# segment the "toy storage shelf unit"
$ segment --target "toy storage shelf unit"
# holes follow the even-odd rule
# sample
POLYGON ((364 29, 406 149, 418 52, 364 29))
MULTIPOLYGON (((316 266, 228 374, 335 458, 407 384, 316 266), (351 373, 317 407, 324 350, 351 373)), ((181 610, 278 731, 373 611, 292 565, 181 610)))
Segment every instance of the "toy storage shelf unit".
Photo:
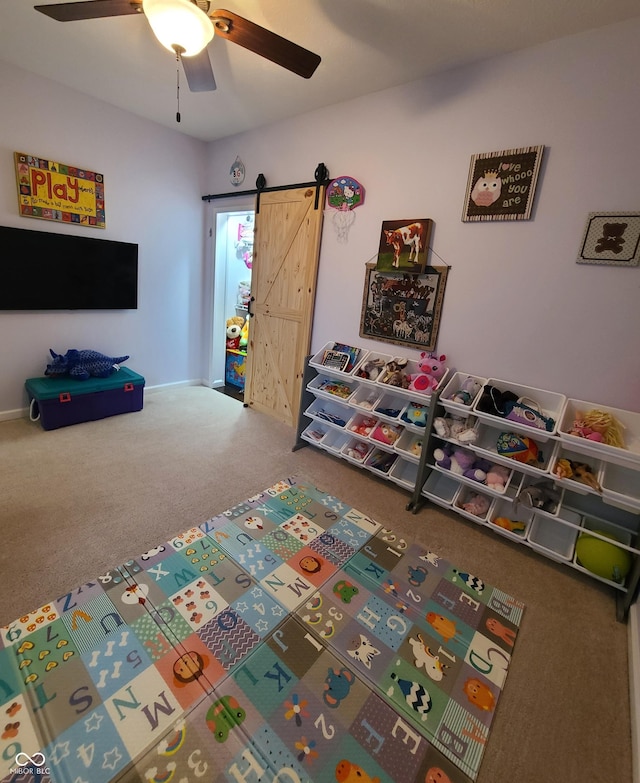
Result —
MULTIPOLYGON (((328 343, 323 349, 306 360, 296 443, 294 449, 310 444, 393 483, 413 493, 420 476, 424 475, 427 450, 426 441, 430 434, 433 402, 438 390, 430 394, 401 388, 364 376, 364 364, 375 359, 383 363, 394 359, 392 355, 372 352, 338 343, 328 343), (350 349, 349 359, 338 355, 346 352, 340 349, 350 349)), ((417 361, 408 359, 407 372, 417 372, 417 361)), ((439 383, 443 386, 446 376, 439 383)))
POLYGON ((581 400, 568 399, 560 394, 500 380, 473 376, 481 389, 465 405, 450 400, 467 374, 458 372, 452 375, 438 397, 434 426, 459 418, 477 434, 473 442, 460 443, 454 438, 433 434, 432 446, 442 448, 448 444, 507 468, 510 474, 504 488, 494 489, 438 465, 432 449, 428 456, 422 493, 429 500, 455 512, 490 530, 612 587, 615 591, 618 620, 625 620, 636 593, 640 579, 640 414, 581 400), (541 414, 552 420, 545 429, 487 412, 481 402, 486 387, 512 391, 521 398, 535 401, 541 414), (613 416, 624 429, 624 447, 609 445, 571 433, 577 418, 593 410, 613 416), (525 463, 505 454, 502 432, 522 435, 534 444, 525 463), (559 459, 589 466, 587 477, 561 477, 554 472, 559 459), (549 492, 547 504, 537 508, 530 500, 540 487, 549 492), (479 493, 484 499, 476 513, 469 513, 469 497, 479 493))
POLYGON ((351 362, 333 355, 337 345, 331 342, 306 362, 295 450, 309 443, 412 492, 407 508, 416 512, 424 503, 430 501, 476 523, 487 530, 611 587, 615 596, 617 620, 626 620, 640 581, 640 414, 566 397, 558 393, 488 377, 472 376, 463 372, 450 372, 429 395, 394 387, 359 375, 367 362, 392 360, 393 355, 356 349, 351 362), (447 446, 463 448, 477 457, 507 469, 504 485, 491 487, 435 464, 434 449, 447 446), (529 423, 526 416, 513 420, 483 410, 480 401, 485 387, 512 392, 525 401, 535 401, 541 414, 552 421, 542 430, 529 423), (577 414, 594 410, 608 413, 624 427, 624 449, 571 434, 577 414), (520 461, 497 449, 501 433, 513 433, 534 442, 527 461, 520 461), (435 432, 440 418, 448 422, 454 417, 463 418, 466 430, 473 430, 472 442, 463 443, 435 432), (589 465, 589 482, 556 475, 554 468, 559 459, 589 465), (463 402, 450 399, 466 378, 473 377, 479 390, 463 402), (542 486, 550 494, 543 505, 534 505, 542 486), (480 509, 474 506, 474 497, 482 495, 480 509))

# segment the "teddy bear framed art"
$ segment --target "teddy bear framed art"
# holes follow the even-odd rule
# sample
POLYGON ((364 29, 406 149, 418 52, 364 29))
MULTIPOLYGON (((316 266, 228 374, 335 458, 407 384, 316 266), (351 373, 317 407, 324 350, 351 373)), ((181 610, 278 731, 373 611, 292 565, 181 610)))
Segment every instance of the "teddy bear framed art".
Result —
POLYGON ((640 262, 640 212, 590 212, 588 216, 577 260, 581 264, 599 264, 623 266, 638 266, 640 262))
POLYGON ((448 270, 449 266, 427 266, 422 274, 410 274, 398 272, 380 272, 372 261, 366 264, 360 327, 360 336, 391 343, 415 347, 425 351, 433 351, 436 346, 441 317, 448 270))

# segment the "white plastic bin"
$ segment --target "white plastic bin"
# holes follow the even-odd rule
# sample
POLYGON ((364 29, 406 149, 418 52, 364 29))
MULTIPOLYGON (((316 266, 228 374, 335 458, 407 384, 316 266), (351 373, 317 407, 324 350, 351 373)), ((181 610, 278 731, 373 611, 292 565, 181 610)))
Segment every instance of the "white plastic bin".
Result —
POLYGON ((427 478, 424 485, 421 493, 438 504, 446 507, 450 507, 460 487, 459 483, 453 479, 437 471, 432 471, 427 478))
POLYGON ((338 377, 348 378, 353 375, 355 368, 365 357, 368 352, 361 348, 333 341, 328 343, 317 353, 309 360, 309 364, 321 373, 338 377), (344 368, 337 360, 340 354, 346 354, 347 362, 344 368))
POLYGON ((495 504, 489 517, 490 526, 493 531, 503 536, 516 541, 521 542, 525 541, 533 518, 533 511, 529 509, 525 509, 505 500, 498 500, 495 504), (512 523, 519 523, 515 528, 496 522, 501 519, 509 520, 512 523), (520 525, 524 526, 521 530, 520 525))
MULTIPOLYGON (((596 517, 589 516, 585 516, 582 523, 584 531, 591 531, 594 538, 599 538, 601 534, 610 534, 614 540, 612 541, 605 535, 601 537, 608 543, 621 544, 624 546, 631 546, 632 540, 632 536, 629 531, 610 522, 596 517)), ((610 579, 595 573, 583 566, 579 559, 576 551, 573 557, 573 563, 577 569, 601 581, 616 587, 622 586, 626 580, 626 575, 619 580, 610 579)))
POLYGON ((422 448, 426 440, 424 436, 405 429, 394 445, 395 450, 399 452, 403 458, 415 463, 419 462, 421 456, 422 448))
POLYGON ((531 547, 548 557, 558 562, 571 562, 578 533, 577 526, 581 525, 581 517, 578 513, 562 508, 560 515, 555 519, 535 513, 527 537, 531 547), (576 527, 561 523, 561 519, 573 523, 576 527))
POLYGON ((546 441, 557 433, 566 401, 566 396, 561 394, 497 379, 489 378, 484 386, 494 387, 501 392, 511 391, 519 398, 523 398, 523 402, 531 407, 537 407, 543 415, 553 420, 551 429, 541 429, 522 422, 510 420, 498 415, 484 412, 478 408, 482 398, 482 392, 477 396, 473 406, 473 413, 493 426, 524 433, 533 437, 538 441, 546 441))
POLYGON ((582 453, 592 455, 623 466, 640 468, 640 414, 595 403, 568 398, 559 428, 559 435, 569 448, 582 453), (594 441, 575 434, 570 434, 575 421, 582 415, 594 410, 598 410, 613 416, 623 428, 624 448, 594 441))
POLYGON ((418 476, 418 465, 401 457, 394 464, 389 472, 389 478, 398 484, 406 488, 413 490, 418 476))
POLYGON ((456 510, 462 515, 477 523, 484 524, 487 522, 493 510, 495 499, 483 492, 467 485, 460 485, 459 489, 455 497, 453 504, 456 510), (489 504, 485 510, 476 512, 471 509, 468 504, 474 502, 474 499, 479 497, 483 506, 489 504))
POLYGON ((488 379, 458 371, 452 374, 449 379, 440 396, 439 400, 443 407, 453 414, 463 416, 469 414, 482 386, 487 382, 488 379), (479 384, 480 388, 470 399, 468 403, 457 402, 451 399, 461 388, 465 380, 471 378, 479 384))
POLYGON ((640 513, 640 470, 622 466, 612 463, 606 463, 603 468, 601 480, 603 500, 609 504, 634 513, 640 513))
POLYGON ((366 365, 369 363, 374 363, 380 368, 393 359, 392 355, 384 353, 380 353, 375 351, 369 351, 366 356, 359 361, 354 370, 354 377, 357 377, 359 382, 372 385, 376 383, 377 377, 371 378, 369 372, 367 372, 366 365))
POLYGON ((333 401, 322 398, 316 398, 310 406, 306 409, 305 414, 319 420, 326 421, 327 423, 337 427, 344 427, 349 418, 352 416, 352 412, 348 406, 333 401))
POLYGON ((357 387, 356 383, 324 375, 317 375, 307 386, 308 390, 316 395, 346 403, 354 393, 357 387))

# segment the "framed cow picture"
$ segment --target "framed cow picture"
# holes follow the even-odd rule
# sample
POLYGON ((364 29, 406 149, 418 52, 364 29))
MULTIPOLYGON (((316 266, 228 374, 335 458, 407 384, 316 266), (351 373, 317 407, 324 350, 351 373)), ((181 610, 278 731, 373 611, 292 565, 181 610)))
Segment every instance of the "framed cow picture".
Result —
POLYGON ((366 265, 360 328, 360 336, 386 342, 414 347, 426 351, 433 351, 436 347, 448 270, 449 266, 427 266, 421 274, 409 274, 405 272, 380 272, 373 261, 366 265))
POLYGON ((423 272, 427 262, 427 253, 430 242, 433 223, 432 219, 412 219, 383 221, 376 267, 380 271, 398 271, 414 273, 419 273, 423 272))

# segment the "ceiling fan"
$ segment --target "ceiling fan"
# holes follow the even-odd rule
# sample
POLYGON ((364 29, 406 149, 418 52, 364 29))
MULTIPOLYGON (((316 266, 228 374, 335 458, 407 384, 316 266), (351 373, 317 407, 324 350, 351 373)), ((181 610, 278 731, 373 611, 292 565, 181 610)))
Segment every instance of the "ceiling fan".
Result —
POLYGON ((225 10, 211 10, 210 0, 82 0, 78 2, 69 2, 34 6, 36 10, 58 21, 65 22, 144 13, 158 40, 181 60, 190 91, 195 92, 212 91, 217 88, 206 46, 215 34, 241 46, 304 78, 310 78, 321 61, 320 56, 232 12, 225 10))

